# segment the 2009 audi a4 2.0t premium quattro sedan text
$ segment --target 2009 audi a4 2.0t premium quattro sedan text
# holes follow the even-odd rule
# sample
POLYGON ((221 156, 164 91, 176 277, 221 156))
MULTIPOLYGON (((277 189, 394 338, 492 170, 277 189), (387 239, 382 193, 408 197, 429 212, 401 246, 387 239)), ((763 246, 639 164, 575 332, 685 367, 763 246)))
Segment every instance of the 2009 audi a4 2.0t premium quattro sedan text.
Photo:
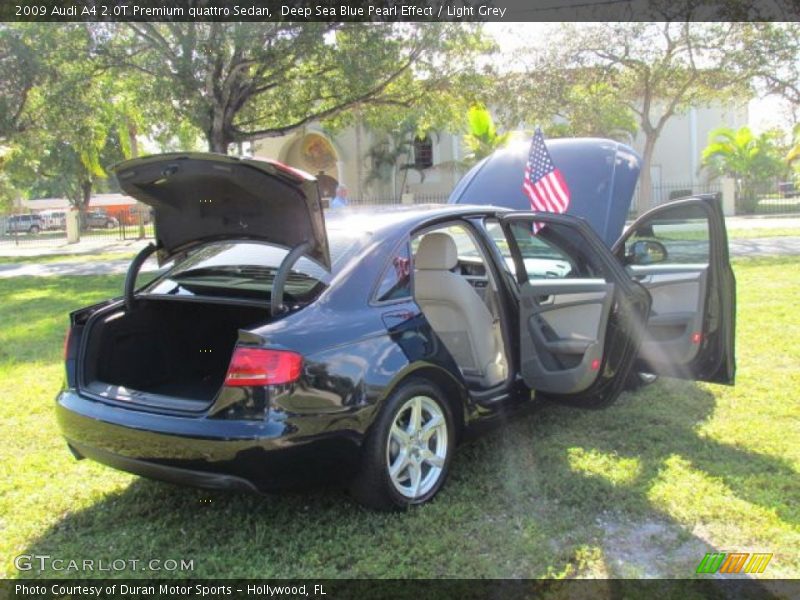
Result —
MULTIPOLYGON (((661 206, 640 217, 613 246, 579 215, 536 213, 499 208, 500 198, 485 197, 486 206, 459 204, 344 210, 324 215, 315 178, 283 164, 208 154, 169 154, 137 159, 119 165, 115 172, 124 192, 153 207, 157 239, 131 263, 121 297, 73 312, 66 342, 66 383, 55 404, 60 427, 73 454, 143 476, 202 487, 267 490, 331 475, 348 484, 361 503, 383 510, 426 502, 441 489, 457 444, 474 425, 543 397, 591 408, 610 403, 641 372, 723 383, 733 383, 734 286, 721 210, 713 198, 692 198, 661 206), (135 282, 143 261, 154 251, 165 270, 137 290, 135 282)), ((603 171, 614 188, 614 166, 603 171)), ((621 225, 625 217, 606 210, 621 225)))

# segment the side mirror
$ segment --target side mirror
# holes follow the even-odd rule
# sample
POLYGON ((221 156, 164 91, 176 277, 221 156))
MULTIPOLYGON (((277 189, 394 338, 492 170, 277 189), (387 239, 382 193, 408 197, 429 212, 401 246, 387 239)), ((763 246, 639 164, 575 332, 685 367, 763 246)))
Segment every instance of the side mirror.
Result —
POLYGON ((650 265, 662 262, 666 260, 668 255, 666 247, 660 242, 649 240, 639 240, 631 244, 626 263, 634 265, 650 265))

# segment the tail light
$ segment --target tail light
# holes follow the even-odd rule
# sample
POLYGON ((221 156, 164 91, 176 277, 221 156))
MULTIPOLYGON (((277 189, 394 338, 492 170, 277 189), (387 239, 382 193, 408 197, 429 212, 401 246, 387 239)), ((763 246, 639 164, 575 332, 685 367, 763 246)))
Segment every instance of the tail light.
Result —
POLYGON ((236 387, 273 385, 290 383, 299 379, 302 367, 302 356, 294 352, 279 350, 256 348, 237 347, 234 352, 225 379, 225 385, 236 387))

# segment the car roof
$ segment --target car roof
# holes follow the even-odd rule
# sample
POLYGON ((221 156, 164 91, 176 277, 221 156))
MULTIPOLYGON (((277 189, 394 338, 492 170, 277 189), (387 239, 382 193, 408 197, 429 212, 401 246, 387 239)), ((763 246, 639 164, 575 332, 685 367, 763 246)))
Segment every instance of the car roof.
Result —
POLYGON ((408 231, 441 218, 489 214, 508 211, 509 209, 493 206, 427 204, 416 205, 357 206, 326 211, 325 218, 327 231, 360 231, 366 233, 388 233, 400 229, 408 231))

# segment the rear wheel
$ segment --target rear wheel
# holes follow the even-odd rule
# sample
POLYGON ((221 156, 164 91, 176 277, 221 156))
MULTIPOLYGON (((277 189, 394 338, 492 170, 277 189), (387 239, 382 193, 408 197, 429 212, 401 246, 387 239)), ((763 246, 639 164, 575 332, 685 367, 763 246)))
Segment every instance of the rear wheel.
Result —
POLYGON ((401 386, 390 396, 373 425, 365 443, 360 472, 352 487, 353 494, 363 505, 380 510, 392 510, 426 502, 434 497, 446 479, 455 442, 452 413, 440 390, 436 386, 421 380, 411 380, 401 386))
POLYGON ((37 234, 41 231, 40 230, 39 226, 35 225, 32 225, 29 229, 29 233, 33 234, 37 234))
POLYGON ((115 223, 111 221, 107 221, 106 225, 107 229, 112 229, 115 227, 115 223))

